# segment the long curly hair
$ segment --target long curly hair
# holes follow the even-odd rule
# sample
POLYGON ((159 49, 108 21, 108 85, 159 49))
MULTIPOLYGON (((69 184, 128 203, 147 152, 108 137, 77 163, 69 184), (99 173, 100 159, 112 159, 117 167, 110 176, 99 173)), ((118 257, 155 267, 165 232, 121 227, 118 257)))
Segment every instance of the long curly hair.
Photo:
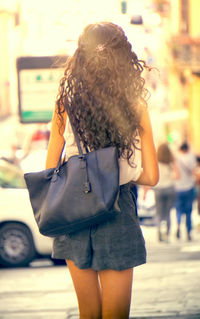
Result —
POLYGON ((140 126, 140 121, 141 105, 146 105, 146 101, 147 91, 144 86, 146 81, 140 76, 145 66, 147 67, 144 61, 138 60, 137 55, 132 51, 132 47, 121 27, 109 22, 102 22, 88 25, 80 36, 78 42, 78 47, 72 57, 67 59, 64 75, 60 82, 59 91, 57 98, 57 111, 62 123, 63 119, 63 113, 66 109, 66 104, 70 112, 70 118, 83 145, 91 150, 94 150, 105 147, 112 146, 117 146, 119 156, 126 158, 131 166, 135 164, 130 163, 130 159, 137 147, 137 130, 140 126))

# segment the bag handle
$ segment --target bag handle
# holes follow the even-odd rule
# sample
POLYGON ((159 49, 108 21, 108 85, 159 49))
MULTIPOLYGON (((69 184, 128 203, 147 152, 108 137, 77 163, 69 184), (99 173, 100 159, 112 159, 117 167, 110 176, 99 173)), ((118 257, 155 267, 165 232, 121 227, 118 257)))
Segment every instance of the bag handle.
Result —
POLYGON ((65 146, 65 141, 60 155, 59 161, 54 171, 54 173, 58 173, 62 164, 62 156, 65 146))
MULTIPOLYGON (((80 141, 80 140, 77 134, 74 126, 70 118, 71 116, 70 110, 67 104, 66 103, 66 108, 69 119, 72 129, 75 139, 78 149, 80 158, 83 158, 84 156, 80 141)), ((65 141, 63 147, 61 154, 60 155, 59 161, 55 169, 55 173, 58 173, 60 168, 62 164, 62 156, 65 146, 65 141)), ((85 147, 86 148, 86 152, 88 153, 88 149, 89 148, 85 147)))
MULTIPOLYGON (((78 149, 79 153, 79 154, 82 158, 84 156, 83 151, 80 140, 77 133, 75 128, 72 122, 71 117, 71 111, 68 105, 67 104, 66 102, 65 107, 66 108, 69 119, 69 121, 71 125, 72 129, 75 139, 78 149)), ((87 147, 86 145, 85 148, 85 149, 88 154, 89 151, 87 147)))
MULTIPOLYGON (((83 192, 87 194, 88 193, 91 191, 91 185, 89 179, 87 167, 86 159, 82 149, 81 143, 79 138, 77 134, 74 126, 70 118, 71 115, 70 112, 69 108, 66 104, 66 108, 69 118, 69 119, 72 129, 75 139, 78 148, 79 154, 80 164, 80 168, 82 169, 84 173, 83 192)), ((57 179, 57 175, 59 172, 60 168, 62 164, 62 156, 65 146, 65 142, 60 156, 59 162, 57 166, 54 171, 54 175, 52 179, 52 181, 55 181, 57 179)), ((87 153, 89 152, 87 147, 85 147, 87 153)))
MULTIPOLYGON (((66 103, 65 105, 69 119, 75 139, 78 149, 79 153, 79 155, 82 159, 84 155, 83 156, 83 151, 81 145, 80 140, 76 132, 74 125, 72 123, 71 118, 70 120, 71 115, 69 107, 66 103)), ((62 164, 62 156, 65 146, 65 141, 63 147, 61 154, 60 155, 59 161, 55 169, 55 173, 58 173, 60 168, 62 164)), ((88 148, 86 146, 86 152, 88 152, 88 148)))

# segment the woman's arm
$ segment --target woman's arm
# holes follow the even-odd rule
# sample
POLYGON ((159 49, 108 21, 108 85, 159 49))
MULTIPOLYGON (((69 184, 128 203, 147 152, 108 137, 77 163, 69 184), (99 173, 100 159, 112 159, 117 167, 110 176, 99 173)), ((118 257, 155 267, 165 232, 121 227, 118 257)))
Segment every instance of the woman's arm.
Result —
POLYGON ((152 129, 150 119, 148 112, 149 111, 145 108, 143 111, 141 121, 141 129, 139 129, 139 133, 141 140, 141 146, 142 166, 143 170, 139 178, 136 182, 138 184, 150 186, 155 186, 157 183, 159 179, 159 171, 156 151, 153 139, 152 129))
POLYGON ((64 144, 64 139, 63 135, 67 116, 67 112, 63 113, 63 120, 64 120, 60 130, 59 129, 61 124, 60 119, 57 113, 57 109, 55 107, 55 109, 52 120, 50 138, 49 142, 48 147, 46 162, 46 169, 56 167, 59 161, 60 157, 64 144))

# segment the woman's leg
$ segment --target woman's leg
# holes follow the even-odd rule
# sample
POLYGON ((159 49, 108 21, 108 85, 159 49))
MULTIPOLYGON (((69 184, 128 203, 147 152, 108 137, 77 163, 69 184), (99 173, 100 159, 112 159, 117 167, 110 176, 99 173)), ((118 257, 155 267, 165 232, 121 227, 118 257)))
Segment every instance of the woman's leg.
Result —
POLYGON ((78 300, 80 316, 80 319, 101 319, 101 295, 97 272, 92 269, 80 269, 76 266, 72 260, 66 260, 70 272, 78 300))
POLYGON ((165 206, 166 212, 167 229, 167 235, 169 235, 171 226, 171 210, 173 207, 175 203, 176 196, 174 188, 170 188, 172 189, 168 189, 166 196, 166 208, 165 206))
POLYGON ((102 293, 102 319, 128 319, 129 316, 131 297, 132 286, 133 270, 132 268, 125 270, 121 271, 109 270, 103 270, 99 272, 100 281, 101 285, 102 293))
POLYGON ((193 189, 191 190, 186 193, 185 200, 185 205, 186 221, 186 227, 188 236, 188 240, 191 240, 191 235, 190 235, 192 228, 192 222, 191 218, 193 206, 193 198, 194 194, 193 193, 193 189))
POLYGON ((156 213, 156 221, 158 232, 158 239, 159 241, 163 241, 163 237, 161 231, 161 226, 163 210, 164 209, 163 206, 163 197, 160 190, 156 190, 155 193, 155 197, 156 213))
POLYGON ((176 199, 175 207, 176 209, 177 225, 177 232, 176 236, 179 240, 180 236, 180 231, 181 217, 183 212, 182 211, 182 205, 183 207, 182 200, 182 192, 177 192, 176 199))

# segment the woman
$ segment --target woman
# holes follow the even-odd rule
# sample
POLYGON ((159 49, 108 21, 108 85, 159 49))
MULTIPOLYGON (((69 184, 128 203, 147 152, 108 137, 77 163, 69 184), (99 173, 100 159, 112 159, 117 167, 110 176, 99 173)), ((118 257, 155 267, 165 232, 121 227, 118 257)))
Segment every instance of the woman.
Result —
POLYGON ((158 146, 157 155, 159 165, 159 169, 160 177, 159 182, 156 186, 155 189, 156 215, 158 231, 158 237, 159 241, 168 241, 168 235, 169 237, 171 223, 170 222, 170 212, 173 206, 175 201, 176 195, 174 184, 174 180, 178 178, 178 170, 172 153, 170 149, 167 144, 168 143, 164 143, 158 146), (165 229, 163 230, 162 224, 165 223, 165 229))
POLYGON ((120 175, 120 188, 119 205, 122 212, 115 219, 72 234, 55 238, 52 257, 65 259, 72 277, 79 304, 80 319, 89 318, 117 319, 128 318, 130 305, 133 267, 146 262, 146 254, 144 241, 135 212, 135 206, 131 196, 129 182, 133 180, 140 184, 155 185, 158 180, 158 169, 150 121, 145 101, 146 91, 144 87, 144 80, 141 76, 145 63, 140 63, 122 29, 113 23, 104 22, 87 26, 79 38, 78 47, 73 56, 68 59, 64 75, 60 83, 60 87, 53 119, 46 164, 47 169, 57 166, 64 143, 67 157, 78 153, 76 145, 65 107, 66 103, 71 110, 73 124, 83 144, 91 150, 113 145, 117 146, 119 155, 120 175))
POLYGON ((200 214, 200 156, 196 156, 196 163, 197 163, 196 167, 194 171, 195 182, 196 186, 196 190, 197 196, 196 194, 197 200, 197 206, 199 216, 200 214))

